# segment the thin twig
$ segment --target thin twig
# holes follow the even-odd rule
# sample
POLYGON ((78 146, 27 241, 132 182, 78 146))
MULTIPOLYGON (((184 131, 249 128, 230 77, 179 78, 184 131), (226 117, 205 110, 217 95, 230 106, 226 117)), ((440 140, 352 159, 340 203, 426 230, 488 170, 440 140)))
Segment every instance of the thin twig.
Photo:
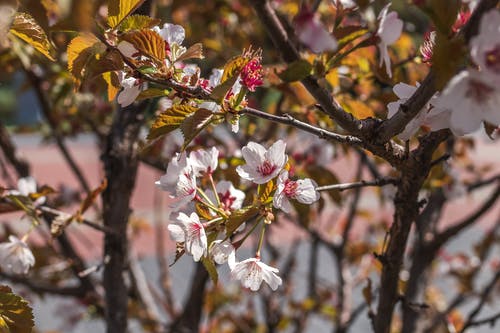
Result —
POLYGON ((354 189, 363 187, 374 186, 379 187, 392 184, 393 185, 397 185, 400 179, 394 178, 381 178, 369 181, 363 180, 356 182, 337 184, 321 186, 316 188, 317 191, 325 191, 334 190, 343 191, 349 189, 354 189))
POLYGON ((328 131, 324 129, 317 127, 301 121, 295 118, 288 114, 284 114, 283 116, 279 116, 271 114, 258 110, 251 108, 246 108, 239 112, 241 114, 245 114, 260 118, 269 120, 278 123, 289 125, 305 131, 315 135, 318 137, 323 139, 336 141, 342 143, 347 143, 353 145, 361 145, 362 141, 354 136, 342 135, 328 131))

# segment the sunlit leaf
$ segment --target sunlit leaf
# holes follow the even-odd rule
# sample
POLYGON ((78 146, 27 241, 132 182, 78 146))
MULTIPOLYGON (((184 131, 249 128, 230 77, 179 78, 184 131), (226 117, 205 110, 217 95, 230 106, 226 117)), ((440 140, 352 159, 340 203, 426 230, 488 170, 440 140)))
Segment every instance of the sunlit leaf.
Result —
POLYGON ((163 62, 166 56, 165 51, 166 42, 158 33, 152 30, 148 29, 144 29, 136 31, 131 31, 123 35, 122 39, 132 44, 139 51, 143 54, 150 57, 159 62, 163 62))
POLYGON ((202 263, 209 274, 210 277, 213 283, 216 285, 218 281, 218 273, 215 265, 213 261, 208 258, 204 257, 202 257, 201 260, 202 263))
POLYGON ((203 53, 203 46, 201 43, 197 43, 193 45, 188 49, 180 56, 175 60, 178 61, 184 61, 190 59, 202 59, 204 58, 203 53))
POLYGON ((123 20, 140 6, 145 0, 108 0, 108 16, 107 20, 109 27, 113 28, 117 27, 123 20))
POLYGON ((126 32, 132 30, 150 29, 151 28, 158 25, 161 21, 161 20, 153 18, 143 15, 132 15, 125 18, 118 27, 120 31, 126 32))
POLYGON ((259 188, 258 195, 259 200, 263 203, 265 203, 270 197, 275 188, 274 182, 272 180, 263 185, 262 184, 259 188))
POLYGON ((224 67, 223 76, 222 74, 221 83, 216 87, 215 87, 211 93, 211 98, 215 100, 221 100, 225 97, 227 93, 232 87, 238 78, 240 73, 249 61, 249 59, 241 56, 237 56, 230 60, 224 67))
POLYGON ((175 105, 161 113, 156 117, 152 125, 149 133, 147 137, 148 140, 152 140, 157 138, 170 132, 180 127, 186 117, 191 114, 197 111, 199 109, 193 106, 183 104, 185 105, 175 105))
POLYGON ((46 34, 43 30, 33 18, 32 16, 26 13, 18 12, 15 16, 12 24, 10 30, 11 33, 34 47, 38 51, 51 60, 55 62, 55 58, 51 54, 53 48, 46 34))
POLYGON ((67 52, 68 62, 68 70, 73 76, 77 89, 80 84, 85 74, 86 66, 91 59, 95 58, 95 55, 106 47, 92 34, 82 34, 72 39, 68 46, 67 52))
POLYGON ((202 108, 185 118, 180 127, 181 130, 184 137, 184 141, 181 151, 185 150, 187 146, 204 128, 210 124, 213 115, 212 111, 202 108))
POLYGON ((145 90, 140 93, 136 100, 148 99, 167 96, 170 92, 169 90, 156 88, 150 88, 145 90))
POLYGON ((107 87, 107 93, 108 99, 109 101, 113 101, 116 97, 121 88, 121 86, 117 75, 116 72, 106 72, 101 75, 106 83, 107 87))
POLYGON ((5 333, 31 333, 34 326, 34 321, 33 312, 27 301, 21 297, 13 293, 9 286, 2 285, 0 288, 0 332, 5 333))
POLYGON ((107 180, 108 179, 104 178, 99 186, 91 191, 82 202, 78 211, 76 214, 77 219, 80 219, 82 214, 84 214, 88 208, 93 205, 96 200, 101 193, 107 188, 107 180))

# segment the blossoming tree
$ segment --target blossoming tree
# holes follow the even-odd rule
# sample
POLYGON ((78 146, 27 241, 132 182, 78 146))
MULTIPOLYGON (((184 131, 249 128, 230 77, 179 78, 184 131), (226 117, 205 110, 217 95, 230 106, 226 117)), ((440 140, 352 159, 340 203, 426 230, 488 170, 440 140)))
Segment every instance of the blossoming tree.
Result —
POLYGON ((58 1, 0 2, 0 60, 7 73, 22 72, 36 93, 49 133, 82 187, 74 197, 54 189, 56 183, 38 185, 4 123, 0 129, 3 178, 0 213, 22 212, 27 229, 5 228, 5 241, 0 244, 0 277, 9 284, 0 286, 0 327, 2 332, 30 332, 34 326, 31 308, 16 290, 24 286, 39 294, 72 296, 105 320, 108 332, 126 332, 130 318, 136 319, 144 331, 196 332, 311 331, 310 322, 317 317, 324 319, 324 331, 347 332, 363 317, 372 332, 462 332, 498 321, 499 311, 483 311, 499 292, 500 264, 491 253, 498 253, 500 179, 498 165, 483 167, 471 158, 475 139, 481 135, 495 140, 500 123, 500 16, 497 0, 331 1, 150 1, 146 0, 72 1, 69 7, 58 1), (162 171, 150 191, 167 192, 168 212, 156 229, 161 286, 153 286, 131 251, 132 194, 141 162, 162 171), (90 184, 71 154, 66 138, 77 133, 92 133, 98 141, 104 176, 101 184, 90 184), (91 265, 76 251, 70 236, 73 229, 96 228, 103 236, 102 257, 97 265, 91 265), (169 273, 181 257, 191 257, 196 266, 184 305, 179 307, 173 297, 169 273), (448 253, 447 244, 485 217, 493 221, 474 246, 474 254, 448 253), (443 223, 441 215, 456 198, 470 195, 481 190, 480 203, 462 212, 459 222, 443 223), (286 251, 270 236, 296 232, 309 247, 301 254, 297 243, 286 251), (334 260, 326 264, 334 275, 319 278, 324 260, 318 249, 325 248, 334 260), (176 247, 167 264, 163 251, 165 231, 176 247), (456 291, 440 287, 438 282, 452 276, 460 283, 456 291), (262 300, 260 313, 252 307, 239 311, 237 304, 252 305, 255 294, 262 300), (50 241, 29 242, 37 234, 46 235, 50 231, 50 241), (363 200, 377 206, 370 211, 362 205, 363 200), (342 172, 336 169, 337 163, 348 165, 342 172), (306 277, 300 275, 299 267, 307 267, 306 277), (471 303, 473 308, 465 311, 460 305, 471 303), (303 291, 297 277, 307 281, 303 291))

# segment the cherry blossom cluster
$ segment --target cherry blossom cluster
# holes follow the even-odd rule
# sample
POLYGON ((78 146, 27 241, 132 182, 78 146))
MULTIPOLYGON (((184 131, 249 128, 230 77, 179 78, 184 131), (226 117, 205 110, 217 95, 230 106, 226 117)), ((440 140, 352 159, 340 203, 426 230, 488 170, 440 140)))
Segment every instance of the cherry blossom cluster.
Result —
MULTIPOLYGON (((35 259, 33 254, 26 242, 29 235, 29 231, 20 239, 14 235, 10 235, 7 242, 0 243, 0 268, 4 271, 9 273, 18 275, 27 274, 29 270, 35 263, 35 259)), ((33 177, 29 176, 18 179, 17 189, 13 189, 6 192, 7 198, 25 197, 29 198, 31 194, 37 193, 37 186, 36 181, 33 177)), ((37 207, 41 205, 45 202, 46 198, 45 196, 40 196, 33 201, 33 206, 37 207)))
POLYGON ((184 253, 192 256, 194 261, 210 260, 218 264, 228 264, 233 278, 241 281, 243 286, 254 291, 259 290, 263 280, 275 291, 281 283, 281 279, 278 275, 278 270, 262 262, 260 255, 265 228, 273 221, 272 207, 289 213, 293 210, 290 200, 295 200, 304 204, 312 204, 320 198, 316 182, 310 179, 292 180, 287 169, 288 157, 285 152, 286 146, 280 139, 267 149, 258 143, 250 142, 241 150, 244 163, 236 168, 236 172, 242 179, 257 185, 258 189, 269 188, 269 194, 264 198, 255 198, 249 206, 243 207, 246 197, 245 192, 235 188, 232 182, 224 180, 215 183, 213 176, 219 164, 219 151, 214 147, 208 150, 195 150, 188 153, 177 153, 167 167, 166 173, 155 183, 159 188, 167 192, 171 200, 172 217, 173 222, 168 225, 170 236, 184 253), (261 234, 258 248, 254 257, 238 262, 235 252, 254 230, 261 224, 261 234), (257 219, 240 220, 237 230, 228 231, 228 226, 234 216, 255 208, 257 219), (252 227, 246 228, 246 222, 254 222, 252 227), (238 233, 243 235, 238 241, 234 240, 238 233), (203 189, 203 184, 210 184, 209 189, 203 189))
MULTIPOLYGON (((183 61, 187 56, 188 50, 182 44, 185 37, 185 31, 182 26, 169 23, 165 23, 162 28, 156 26, 152 28, 166 42, 166 57, 163 64, 171 74, 171 78, 183 86, 194 88, 199 86, 209 93, 221 83, 224 71, 220 69, 213 69, 211 76, 207 79, 200 77, 200 68, 194 64, 187 64, 183 61)), ((260 51, 247 50, 243 52, 242 56, 247 62, 220 105, 213 101, 199 101, 197 106, 210 110, 215 113, 225 112, 234 132, 238 131, 239 125, 237 112, 247 105, 245 96, 248 91, 252 92, 263 83, 264 70, 261 61, 260 51)), ((118 72, 118 78, 123 89, 118 94, 117 101, 123 107, 132 104, 146 87, 146 82, 135 76, 135 71, 126 66, 125 70, 118 72)), ((122 41, 116 46, 123 56, 139 62, 146 59, 129 41, 122 41)), ((173 106, 173 100, 168 106, 173 106)))
MULTIPOLYGON (((408 140, 423 125, 432 131, 448 128, 456 135, 460 136, 471 133, 479 129, 484 121, 496 127, 500 125, 500 113, 498 109, 500 102, 500 13, 496 8, 482 16, 478 35, 472 38, 469 44, 471 58, 475 66, 463 70, 451 79, 442 92, 436 94, 416 117, 409 122, 404 130, 399 136, 403 140, 408 140)), ((399 105, 403 103, 413 95, 417 88, 400 82, 394 87, 394 91, 400 100, 388 104, 388 117, 392 117, 397 112, 399 105)), ((429 34, 429 39, 423 47, 426 59, 432 56, 433 37, 429 34)), ((460 21, 466 20, 465 14, 459 14, 463 16, 460 21)))

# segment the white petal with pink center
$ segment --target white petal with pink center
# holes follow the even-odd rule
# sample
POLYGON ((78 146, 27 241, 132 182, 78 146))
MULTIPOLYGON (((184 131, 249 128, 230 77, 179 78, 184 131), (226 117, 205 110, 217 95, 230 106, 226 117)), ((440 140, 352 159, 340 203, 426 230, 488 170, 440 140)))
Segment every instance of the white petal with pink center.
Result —
MULTIPOLYGON (((239 209, 242 207, 245 198, 245 194, 243 191, 236 189, 230 181, 223 180, 217 183, 216 188, 222 208, 227 211, 231 211, 239 209)), ((209 198, 212 202, 216 202, 216 198, 212 190, 207 190, 206 193, 209 198)))
POLYGON ((386 71, 388 76, 392 78, 391 64, 389 55, 388 50, 388 46, 396 42, 399 38, 402 32, 403 26, 403 21, 398 18, 398 14, 395 12, 388 12, 391 3, 388 3, 379 14, 379 27, 377 33, 380 39, 378 46, 380 53, 380 67, 385 62, 386 71))
POLYGON ((500 13, 497 9, 493 9, 482 16, 480 25, 479 34, 472 38, 470 43, 471 51, 471 55, 476 64, 484 71, 486 71, 496 76, 497 82, 500 82, 500 13))
POLYGON ((436 107, 442 112, 450 114, 450 128, 455 135, 462 135, 474 132, 480 128, 482 121, 486 121, 496 126, 500 124, 500 112, 498 108, 500 104, 500 88, 495 82, 491 80, 491 76, 484 72, 479 72, 473 69, 469 69, 458 74, 449 82, 442 93, 437 99, 435 103, 436 107))
POLYGON ((184 242, 185 252, 193 256, 194 261, 198 262, 202 256, 207 256, 207 240, 205 231, 203 226, 201 223, 197 214, 193 213, 189 216, 183 213, 179 213, 177 216, 176 221, 168 226, 171 238, 177 242, 184 242))
POLYGON ((218 163, 218 159, 219 153, 218 149, 214 147, 209 150, 205 150, 199 149, 201 150, 192 151, 189 156, 190 165, 192 166, 195 176, 200 176, 204 174, 210 174, 214 172, 217 167, 218 163))
POLYGON ((9 242, 1 243, 0 246, 0 266, 4 271, 16 274, 27 274, 29 270, 35 263, 35 259, 31 251, 25 242, 12 235, 9 238, 9 242))
POLYGON ((263 184, 276 177, 285 165, 287 161, 287 157, 285 153, 286 145, 282 140, 278 140, 267 150, 260 144, 253 142, 249 142, 246 146, 242 148, 242 155, 245 160, 246 164, 242 166, 238 166, 236 170, 240 177, 251 181, 257 184, 263 184))
POLYGON ((263 280, 268 283, 272 290, 276 290, 282 283, 281 278, 277 274, 279 270, 266 264, 261 262, 260 259, 254 258, 250 258, 234 264, 234 266, 231 271, 231 274, 234 279, 240 280, 243 286, 252 290, 253 291, 259 290, 263 280))
POLYGON ((185 173, 185 169, 189 169, 187 157, 185 153, 177 153, 171 160, 167 167, 165 175, 161 176, 159 180, 154 184, 164 191, 172 193, 175 193, 176 188, 179 178, 181 174, 185 173))
POLYGON ((273 198, 273 206, 289 214, 292 210, 292 206, 289 201, 289 199, 293 199, 305 204, 311 204, 319 200, 320 196, 319 192, 316 190, 317 186, 316 182, 314 180, 307 178, 294 181, 289 178, 288 170, 283 170, 278 177, 276 193, 273 198))
POLYGON ((171 207, 173 211, 177 211, 196 198, 197 191, 196 178, 191 168, 187 167, 189 168, 184 169, 178 179, 176 186, 175 195, 170 194, 170 198, 175 199, 175 201, 170 204, 170 209, 171 207))

